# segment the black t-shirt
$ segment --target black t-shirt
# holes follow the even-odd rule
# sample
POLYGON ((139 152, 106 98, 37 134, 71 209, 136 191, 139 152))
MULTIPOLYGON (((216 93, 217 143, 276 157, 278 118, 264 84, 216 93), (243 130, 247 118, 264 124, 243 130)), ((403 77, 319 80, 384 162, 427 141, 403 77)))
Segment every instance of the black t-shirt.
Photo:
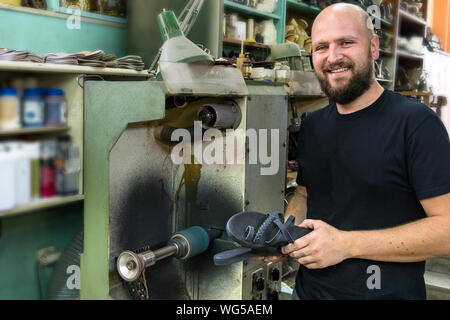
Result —
MULTIPOLYGON (((307 188, 307 218, 321 220, 341 230, 373 230, 393 227, 426 217, 424 210, 419 200, 450 193, 450 144, 447 132, 438 116, 426 106, 412 101, 394 92, 386 90, 372 105, 359 111, 344 115, 338 113, 336 105, 332 104, 307 116, 302 125, 299 136, 299 168, 297 183, 307 188)), ((348 259, 337 265, 322 269, 314 270, 301 266, 297 278, 296 288, 300 299, 426 299, 424 277, 425 262, 407 263, 382 262, 360 259, 348 259), (368 286, 369 278, 376 273, 369 266, 378 266, 380 278, 379 289, 368 286)))

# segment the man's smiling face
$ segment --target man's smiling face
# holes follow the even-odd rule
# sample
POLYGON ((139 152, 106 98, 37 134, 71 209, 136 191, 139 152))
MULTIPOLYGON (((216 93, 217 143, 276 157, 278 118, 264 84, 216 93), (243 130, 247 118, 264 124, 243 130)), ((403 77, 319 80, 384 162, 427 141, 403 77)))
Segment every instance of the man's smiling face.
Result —
POLYGON ((331 8, 325 9, 318 17, 314 23, 312 31, 313 59, 316 74, 324 91, 332 101, 342 104, 350 103, 367 91, 374 80, 374 72, 373 67, 374 59, 378 58, 378 40, 367 27, 367 22, 364 12, 343 6, 336 5, 331 8))

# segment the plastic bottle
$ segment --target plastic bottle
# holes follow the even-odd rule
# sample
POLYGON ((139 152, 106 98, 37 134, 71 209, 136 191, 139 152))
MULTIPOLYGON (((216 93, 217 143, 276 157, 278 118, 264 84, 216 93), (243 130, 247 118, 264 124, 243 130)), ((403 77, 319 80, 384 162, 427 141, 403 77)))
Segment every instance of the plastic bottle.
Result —
POLYGON ((50 126, 62 126, 67 124, 67 118, 66 114, 67 112, 66 101, 64 97, 64 92, 60 89, 49 89, 46 91, 45 104, 45 125, 50 126))
POLYGON ((21 124, 20 119, 20 101, 17 95, 17 90, 12 88, 5 88, 0 90, 0 129, 15 129, 20 128, 21 124))
POLYGON ((43 89, 25 89, 24 92, 22 107, 22 122, 24 127, 42 127, 44 124, 44 110, 43 89))
POLYGON ((29 157, 30 167, 30 190, 31 200, 38 200, 40 196, 40 165, 39 161, 40 149, 40 142, 31 142, 24 145, 27 153, 29 157))
POLYGON ((40 164, 40 194, 42 198, 50 198, 56 196, 55 183, 55 167, 54 163, 55 161, 56 141, 49 140, 47 141, 42 141, 40 151, 41 155, 40 164))
POLYGON ((78 149, 71 141, 71 137, 67 135, 58 137, 58 148, 56 160, 56 175, 57 195, 73 195, 79 193, 79 185, 80 161, 78 149))
POLYGON ((79 153, 78 147, 72 143, 69 148, 68 160, 65 165, 65 170, 64 189, 66 195, 74 195, 79 194, 79 175, 81 168, 79 153))
POLYGON ((15 187, 15 206, 22 206, 28 204, 31 200, 31 183, 30 185, 31 177, 31 170, 29 154, 28 154, 23 142, 11 142, 10 145, 15 165, 14 171, 15 187))
POLYGON ((62 135, 63 136, 58 136, 58 140, 56 156, 55 160, 56 182, 56 195, 65 195, 64 188, 64 167, 67 156, 70 143, 70 136, 62 135))
POLYGON ((12 209, 15 204, 15 181, 14 177, 15 169, 15 165, 13 157, 11 156, 11 152, 10 148, 5 144, 0 144, 0 175, 1 179, 0 188, 0 211, 12 209))

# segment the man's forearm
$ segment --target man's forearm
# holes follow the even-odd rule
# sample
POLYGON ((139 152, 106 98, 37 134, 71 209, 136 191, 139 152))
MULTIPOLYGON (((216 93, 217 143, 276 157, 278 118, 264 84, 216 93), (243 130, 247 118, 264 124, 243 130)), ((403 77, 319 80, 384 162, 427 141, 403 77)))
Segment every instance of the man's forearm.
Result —
POLYGON ((298 186, 293 197, 291 199, 285 212, 285 220, 290 216, 294 216, 295 218, 296 224, 300 224, 304 220, 306 219, 307 209, 307 196, 306 187, 298 186))
POLYGON ((378 261, 401 262, 411 262, 422 261, 427 259, 450 254, 450 219, 447 217, 436 216, 434 217, 429 217, 404 225, 388 229, 368 231, 356 231, 344 232, 349 255, 349 258, 357 258, 374 260, 378 261))

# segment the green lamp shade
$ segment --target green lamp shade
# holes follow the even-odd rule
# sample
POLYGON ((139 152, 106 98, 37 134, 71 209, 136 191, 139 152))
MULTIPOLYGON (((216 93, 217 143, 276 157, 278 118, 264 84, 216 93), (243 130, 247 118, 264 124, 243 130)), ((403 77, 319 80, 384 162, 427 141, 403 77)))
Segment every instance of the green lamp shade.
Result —
POLYGON ((179 36, 168 40, 163 44, 160 60, 162 62, 191 63, 203 61, 208 62, 214 62, 213 58, 208 54, 184 36, 179 36))
POLYGON ((160 14, 158 15, 157 19, 158 25, 160 29, 163 41, 163 43, 172 38, 180 36, 184 36, 174 12, 172 11, 165 11, 165 10, 160 14))

